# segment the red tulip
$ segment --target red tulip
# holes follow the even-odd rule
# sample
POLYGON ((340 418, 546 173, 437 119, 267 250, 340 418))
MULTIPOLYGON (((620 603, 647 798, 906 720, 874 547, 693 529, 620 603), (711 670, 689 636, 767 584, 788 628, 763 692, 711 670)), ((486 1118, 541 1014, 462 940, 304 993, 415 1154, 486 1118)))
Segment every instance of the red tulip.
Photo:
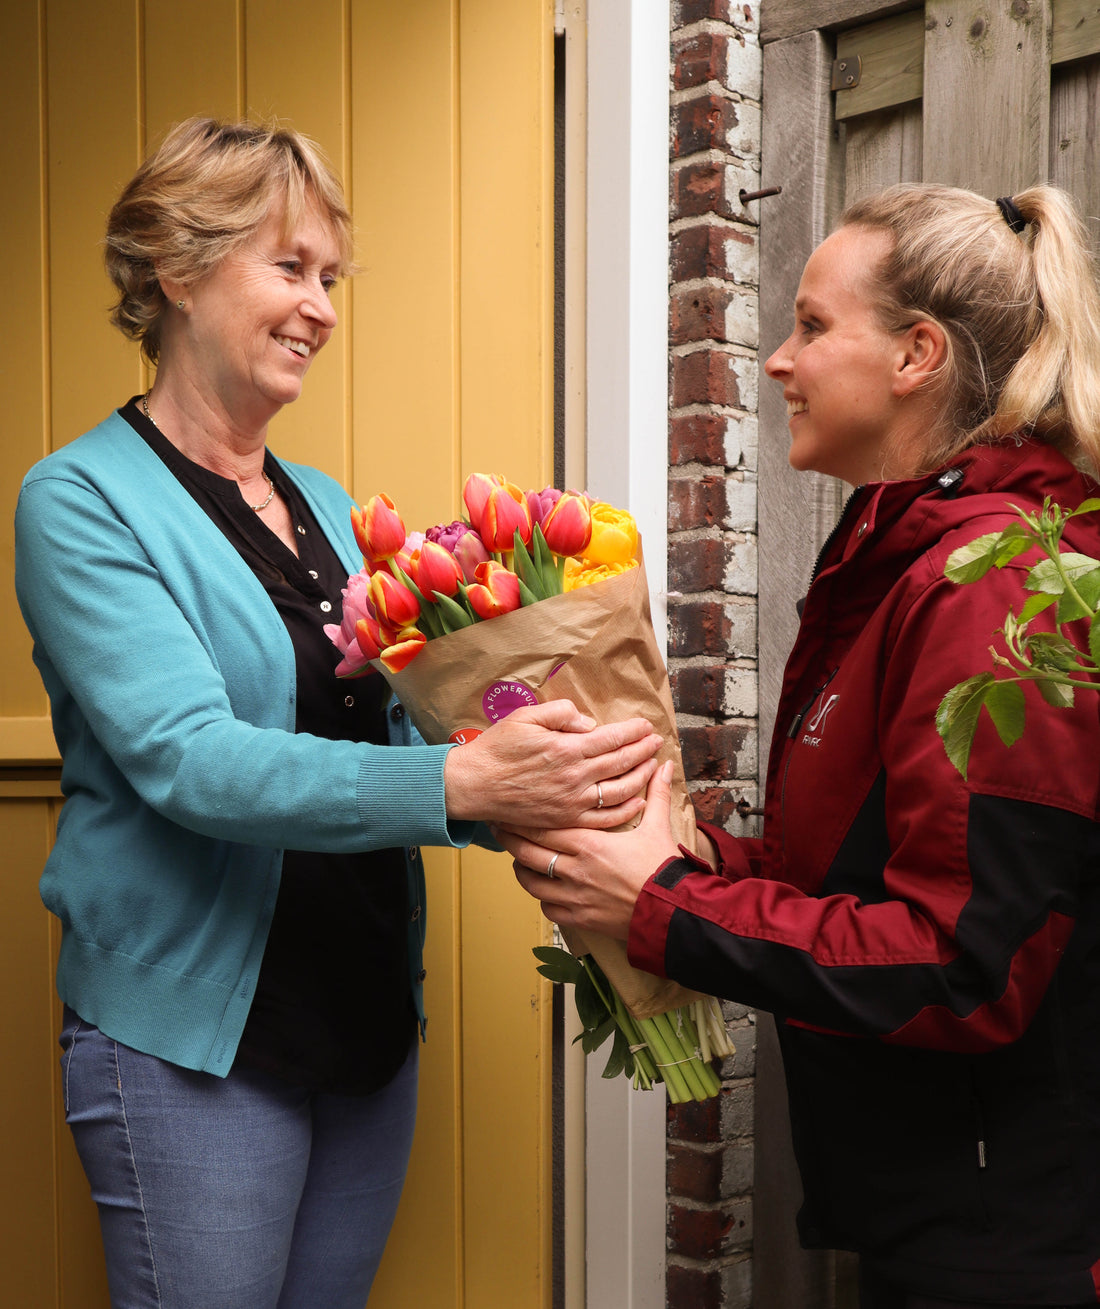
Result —
POLYGON ((514 548, 514 537, 517 530, 525 545, 530 543, 532 536, 532 524, 531 517, 524 494, 512 484, 506 483, 501 487, 494 487, 486 500, 479 528, 479 534, 486 548, 492 552, 511 552, 514 548))
POLYGON ((467 590, 467 598, 472 608, 479 618, 488 619, 520 608, 521 600, 518 577, 503 565, 494 561, 488 561, 477 566, 475 574, 477 581, 467 590))
POLYGON ((479 531, 484 508, 490 493, 496 487, 505 486, 505 479, 501 475, 473 473, 468 476, 463 488, 463 499, 466 506, 470 523, 475 531, 479 531))
POLYGON ((588 498, 571 492, 564 493, 547 515, 541 526, 543 534, 551 551, 558 556, 580 555, 588 545, 591 537, 592 519, 588 498))
POLYGON ((463 577, 462 569, 455 557, 440 544, 425 540, 415 558, 415 572, 412 576, 422 594, 429 600, 436 591, 448 597, 454 596, 463 577))
POLYGON ((398 634, 398 640, 382 650, 379 657, 384 666, 391 672, 400 672, 412 661, 424 646, 427 639, 423 633, 414 628, 408 628, 398 634))
POLYGON ((405 527, 391 499, 383 493, 374 496, 360 509, 353 507, 351 511, 352 527, 359 547, 366 561, 375 566, 380 562, 393 557, 401 550, 406 538, 405 527))
POLYGON ((396 632, 414 625, 420 616, 420 606, 416 597, 389 572, 381 571, 371 574, 369 595, 381 625, 396 632))

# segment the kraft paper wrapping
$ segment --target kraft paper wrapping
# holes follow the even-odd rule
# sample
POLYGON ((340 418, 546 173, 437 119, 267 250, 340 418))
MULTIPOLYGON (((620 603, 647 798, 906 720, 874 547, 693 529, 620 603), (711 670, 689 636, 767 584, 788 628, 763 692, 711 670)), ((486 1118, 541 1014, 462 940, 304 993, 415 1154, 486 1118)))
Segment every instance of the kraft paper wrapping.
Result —
MULTIPOLYGON (((664 740, 657 761, 673 760, 672 827, 676 841, 695 849, 695 819, 684 776, 667 673, 653 634, 644 563, 626 573, 537 603, 428 642, 411 664, 398 674, 381 669, 427 743, 442 744, 464 729, 485 729, 520 705, 566 697, 601 724, 637 716, 646 717, 664 740)), ((630 966, 624 943, 594 934, 562 931, 574 955, 592 954, 636 1018, 650 1017, 698 999, 698 994, 630 966)))

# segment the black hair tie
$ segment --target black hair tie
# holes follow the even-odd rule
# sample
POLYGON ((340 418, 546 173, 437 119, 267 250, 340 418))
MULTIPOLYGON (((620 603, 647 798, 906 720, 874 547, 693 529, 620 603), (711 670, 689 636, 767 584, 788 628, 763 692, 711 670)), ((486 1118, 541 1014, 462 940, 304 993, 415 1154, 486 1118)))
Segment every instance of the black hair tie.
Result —
POLYGON ((1021 234, 1028 223, 1011 197, 1001 197, 995 201, 1005 221, 1014 233, 1021 234))

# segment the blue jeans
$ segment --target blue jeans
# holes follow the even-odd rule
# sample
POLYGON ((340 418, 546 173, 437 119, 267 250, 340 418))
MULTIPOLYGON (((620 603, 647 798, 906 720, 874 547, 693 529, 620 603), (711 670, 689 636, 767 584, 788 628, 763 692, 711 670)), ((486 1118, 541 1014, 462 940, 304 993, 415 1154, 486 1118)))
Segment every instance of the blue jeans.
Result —
POLYGON ((386 1088, 363 1098, 309 1092, 254 1070, 234 1071, 225 1079, 175 1066, 116 1043, 66 1009, 62 1034, 62 1078, 66 1115, 99 1212, 113 1309, 363 1309, 394 1218, 406 1170, 415 1120, 418 1053, 415 1043, 402 1070, 386 1088))

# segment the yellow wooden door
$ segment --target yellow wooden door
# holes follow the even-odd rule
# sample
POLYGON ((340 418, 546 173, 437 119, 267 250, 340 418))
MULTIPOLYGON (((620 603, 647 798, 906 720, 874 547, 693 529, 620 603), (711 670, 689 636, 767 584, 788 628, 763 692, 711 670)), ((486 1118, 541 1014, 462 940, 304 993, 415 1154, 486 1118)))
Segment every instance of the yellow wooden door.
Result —
MULTIPOLYGON (((552 0, 317 0, 307 8, 282 0, 99 0, 29 0, 5 6, 0 66, 15 120, 0 140, 6 287, 20 325, 9 333, 5 378, 5 431, 0 446, 0 608, 5 636, 0 663, 0 962, 8 1074, 0 1094, 0 1302, 45 1309, 96 1309, 108 1305, 93 1208, 60 1114, 55 1058, 58 1009, 51 984, 57 929, 37 900, 36 884, 60 804, 55 749, 12 586, 12 518, 19 479, 33 461, 87 429, 148 382, 135 352, 106 322, 111 292, 100 261, 104 216, 124 181, 170 123, 192 114, 278 116, 320 141, 345 179, 358 231, 359 276, 337 292, 338 333, 313 369, 303 398, 272 425, 272 448, 334 474, 359 498, 386 489, 416 526, 458 515, 463 473, 497 469, 530 486, 549 482, 552 468, 552 0)), ((550 1303, 549 999, 529 956, 544 928, 501 856, 429 853, 428 1042, 423 1052, 420 1114, 409 1181, 371 1308, 545 1309, 550 1303)))

